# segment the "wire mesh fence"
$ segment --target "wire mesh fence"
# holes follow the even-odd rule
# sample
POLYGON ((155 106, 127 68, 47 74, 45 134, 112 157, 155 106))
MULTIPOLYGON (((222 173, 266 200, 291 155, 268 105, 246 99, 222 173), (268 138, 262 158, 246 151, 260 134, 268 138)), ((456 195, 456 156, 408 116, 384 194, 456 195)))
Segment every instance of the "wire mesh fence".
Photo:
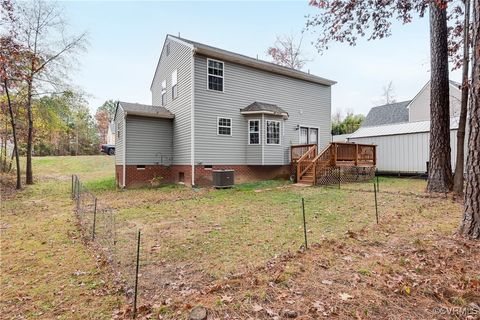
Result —
POLYGON ((131 226, 122 231, 120 236, 117 232, 118 226, 115 213, 113 209, 106 206, 101 202, 97 198, 80 180, 77 175, 72 175, 71 197, 75 204, 75 212, 82 240, 89 242, 97 249, 112 268, 115 274, 117 279, 121 284, 127 296, 133 300, 135 293, 136 263, 137 258, 138 232, 135 225, 131 226))
MULTIPOLYGON (((256 201, 259 206, 267 195, 255 193, 231 211, 236 214, 230 216, 219 216, 211 222, 210 216, 197 217, 190 214, 197 209, 198 200, 186 193, 185 198, 176 198, 170 202, 165 201, 158 208, 153 204, 147 206, 148 211, 140 212, 142 219, 136 219, 121 210, 114 210, 99 199, 74 175, 72 179, 71 196, 75 205, 75 211, 82 239, 99 251, 112 268, 132 305, 131 314, 135 315, 135 302, 143 303, 162 295, 169 290, 180 296, 187 295, 195 290, 202 291, 200 285, 185 279, 203 262, 208 266, 208 258, 223 255, 228 257, 217 261, 233 260, 237 262, 256 258, 256 254, 266 258, 302 247, 306 250, 312 236, 313 243, 325 230, 316 219, 323 202, 311 196, 304 201, 296 195, 290 199, 275 198, 272 204, 278 211, 269 217, 258 215, 251 216, 248 207, 248 202, 256 201), (248 258, 243 260, 235 255, 236 251, 248 258), (168 221, 159 217, 169 216, 168 221), (240 238, 238 232, 245 232, 240 238), (206 257, 199 258, 206 251, 206 257), (276 229, 271 232, 264 229, 276 229), (178 264, 174 259, 183 262, 178 264)), ((377 208, 377 200, 373 193, 381 187, 383 192, 395 190, 396 186, 379 184, 372 171, 365 171, 359 172, 338 172, 344 177, 352 176, 357 183, 349 185, 336 192, 353 191, 362 192, 361 200, 369 218, 367 224, 383 219, 383 212, 377 208), (364 179, 371 178, 364 182, 359 182, 359 175, 364 179)), ((209 210, 214 210, 214 203, 208 203, 209 210)), ((207 203, 211 197, 206 197, 201 200, 207 203)), ((219 197, 224 197, 227 193, 220 193, 219 197)))

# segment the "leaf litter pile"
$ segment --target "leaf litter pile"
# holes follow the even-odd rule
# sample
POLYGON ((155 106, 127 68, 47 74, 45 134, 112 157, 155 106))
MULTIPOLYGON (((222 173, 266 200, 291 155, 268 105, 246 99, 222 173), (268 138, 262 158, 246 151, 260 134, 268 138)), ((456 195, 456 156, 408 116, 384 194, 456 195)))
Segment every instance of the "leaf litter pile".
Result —
MULTIPOLYGON (((195 307, 205 308, 209 319, 384 319, 480 319, 480 244, 457 236, 455 232, 461 217, 461 205, 452 199, 418 193, 407 196, 396 195, 393 188, 383 198, 383 210, 380 224, 371 223, 355 231, 350 230, 334 238, 320 237, 320 241, 312 243, 307 250, 287 251, 256 267, 247 267, 217 279, 210 277, 193 262, 189 264, 160 266, 155 291, 151 291, 142 298, 139 317, 146 319, 186 319, 195 307), (428 208, 437 208, 427 215, 428 208)), ((114 318, 131 317, 131 307, 114 312, 114 318)))

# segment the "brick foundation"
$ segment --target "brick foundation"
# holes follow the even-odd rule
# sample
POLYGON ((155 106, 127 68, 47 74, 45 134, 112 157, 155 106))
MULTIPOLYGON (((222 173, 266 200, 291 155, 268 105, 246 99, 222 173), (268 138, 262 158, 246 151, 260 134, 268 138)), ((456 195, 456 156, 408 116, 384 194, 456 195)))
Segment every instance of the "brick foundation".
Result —
MULTIPOLYGON (((202 164, 195 167, 195 184, 201 186, 208 186, 212 185, 212 170, 230 169, 235 171, 235 184, 241 183, 252 182, 271 179, 288 179, 290 175, 290 165, 276 166, 258 166, 236 165, 215 165, 210 169, 206 169, 202 164)), ((147 185, 151 185, 151 180, 155 177, 162 176, 161 183, 179 183, 183 182, 187 185, 191 185, 191 165, 174 165, 170 166, 156 165, 146 165, 140 169, 135 165, 126 165, 126 187, 137 187, 147 185)), ((122 185, 123 169, 123 165, 116 165, 116 179, 118 187, 122 185)))
POLYGON ((227 169, 235 171, 234 177, 235 181, 235 184, 259 181, 273 179, 288 179, 290 175, 290 165, 278 166, 259 166, 237 165, 214 165, 212 169, 206 169, 201 165, 195 167, 195 182, 197 185, 206 186, 212 185, 212 170, 216 170, 227 169))

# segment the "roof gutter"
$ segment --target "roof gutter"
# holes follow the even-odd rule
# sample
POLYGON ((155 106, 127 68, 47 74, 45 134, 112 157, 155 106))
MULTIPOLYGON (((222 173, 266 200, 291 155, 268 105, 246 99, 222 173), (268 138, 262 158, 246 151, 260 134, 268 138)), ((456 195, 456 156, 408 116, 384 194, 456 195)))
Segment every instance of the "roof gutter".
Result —
POLYGON ((127 113, 128 112, 124 111, 123 124, 123 137, 122 135, 123 141, 123 162, 122 185, 123 185, 122 188, 125 188, 126 186, 126 151, 127 153, 126 146, 126 138, 127 140, 126 133, 126 121, 127 113))
POLYGON ((157 113, 156 114, 144 112, 130 111, 128 115, 139 116, 154 118, 173 119, 175 118, 175 115, 171 114, 157 113))
POLYGON ((240 113, 244 115, 250 115, 261 114, 265 114, 277 116, 283 116, 284 118, 288 118, 289 116, 289 114, 285 112, 286 113, 281 113, 265 110, 260 110, 258 111, 241 111, 240 113))
POLYGON ((191 97, 190 116, 191 116, 190 120, 191 144, 191 184, 193 188, 195 185, 195 124, 194 120, 195 120, 194 116, 195 96, 195 59, 196 49, 193 45, 191 48, 192 52, 191 57, 191 97))

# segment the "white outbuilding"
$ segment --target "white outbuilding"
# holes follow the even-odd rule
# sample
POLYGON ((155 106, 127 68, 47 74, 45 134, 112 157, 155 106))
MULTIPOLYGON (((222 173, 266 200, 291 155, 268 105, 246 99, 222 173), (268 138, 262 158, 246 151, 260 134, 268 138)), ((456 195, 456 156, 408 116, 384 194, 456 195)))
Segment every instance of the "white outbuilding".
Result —
MULTIPOLYGON (((413 100, 385 105, 372 108, 361 127, 348 137, 348 141, 363 144, 377 144, 376 152, 377 160, 377 169, 380 173, 399 174, 426 174, 429 155, 430 121, 429 117, 430 111, 430 86, 428 82, 413 100)), ((461 91, 457 83, 450 81, 450 140, 452 171, 455 167, 457 146, 456 136, 458 128, 461 91)))
MULTIPOLYGON (((362 127, 349 137, 348 141, 364 144, 373 144, 377 145, 376 151, 377 161, 377 170, 381 173, 416 174, 421 174, 426 172, 429 159, 429 139, 430 121, 420 121, 416 122, 411 122, 385 125, 370 127, 362 127)), ((450 140, 452 169, 455 168, 456 156, 456 135, 458 127, 458 117, 453 117, 450 122, 450 140)))

